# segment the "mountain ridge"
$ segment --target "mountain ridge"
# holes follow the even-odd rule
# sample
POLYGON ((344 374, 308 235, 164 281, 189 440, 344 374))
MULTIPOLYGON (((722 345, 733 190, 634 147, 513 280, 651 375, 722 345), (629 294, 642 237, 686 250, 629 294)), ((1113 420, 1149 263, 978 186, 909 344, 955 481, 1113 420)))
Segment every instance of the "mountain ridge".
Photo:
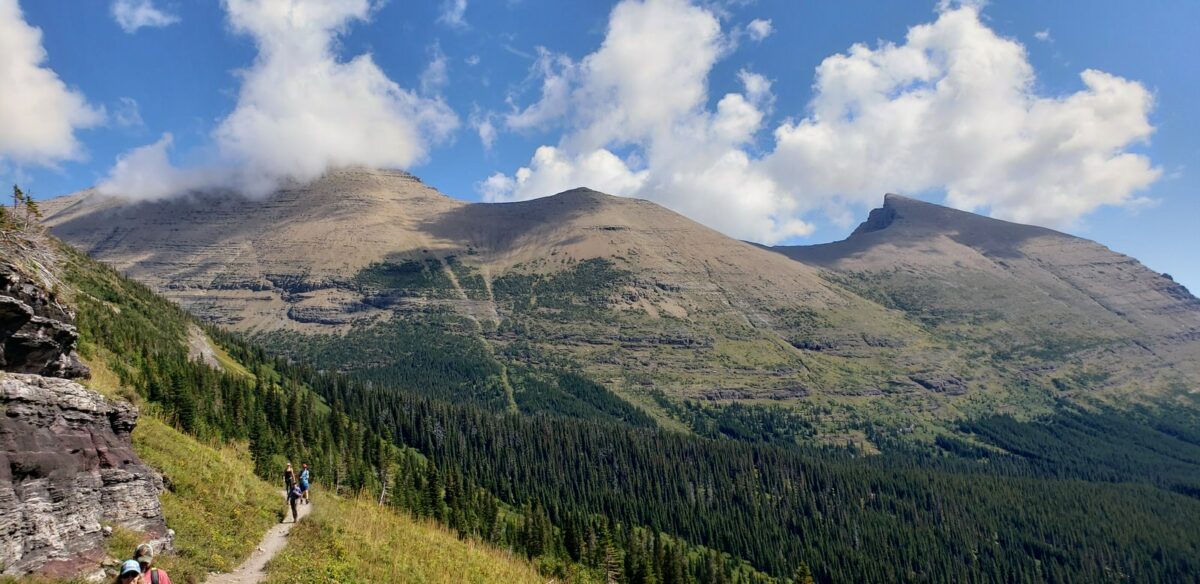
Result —
MULTIPOLYGON (((348 168, 260 200, 205 199, 123 203, 73 196, 48 202, 46 222, 55 234, 150 285, 208 320, 271 339, 275 349, 295 355, 296 348, 333 341, 371 352, 399 328, 422 323, 472 339, 503 374, 505 365, 567 363, 665 423, 698 423, 677 409, 689 399, 724 406, 774 404, 815 416, 817 440, 865 440, 866 418, 890 418, 889 426, 904 427, 989 412, 1048 413, 1058 398, 1155 399, 1200 387, 1200 309, 1183 288, 1096 243, 1039 227, 1013 224, 891 194, 847 240, 814 246, 767 248, 732 239, 649 201, 616 197, 582 187, 527 202, 469 204, 446 197, 408 174, 348 168)), ((390 366, 388 352, 320 365, 348 371, 390 366)), ((512 394, 510 378, 484 383, 512 394)))

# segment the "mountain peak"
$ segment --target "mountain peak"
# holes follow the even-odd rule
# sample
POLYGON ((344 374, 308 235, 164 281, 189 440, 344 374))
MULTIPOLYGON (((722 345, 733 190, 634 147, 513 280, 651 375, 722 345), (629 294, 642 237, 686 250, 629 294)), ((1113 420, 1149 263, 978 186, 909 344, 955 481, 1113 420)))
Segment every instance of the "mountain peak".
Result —
POLYGON ((1007 253, 1022 242, 1032 238, 1045 236, 1073 238, 1073 236, 1042 227, 1011 222, 892 193, 887 193, 882 206, 871 211, 866 221, 859 225, 845 241, 867 243, 864 238, 874 242, 882 238, 898 238, 925 237, 938 234, 952 238, 962 244, 999 254, 1007 253), (888 234, 870 235, 884 230, 888 234))

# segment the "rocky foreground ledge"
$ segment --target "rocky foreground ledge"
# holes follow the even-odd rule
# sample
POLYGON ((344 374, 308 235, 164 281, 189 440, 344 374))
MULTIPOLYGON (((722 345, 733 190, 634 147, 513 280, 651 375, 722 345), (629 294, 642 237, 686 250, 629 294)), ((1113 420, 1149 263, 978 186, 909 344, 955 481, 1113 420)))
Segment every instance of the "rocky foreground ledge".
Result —
POLYGON ((112 401, 70 380, 37 375, 0 373, 0 574, 19 576, 34 573, 54 577, 69 577, 98 566, 105 556, 104 541, 106 526, 120 526, 145 533, 161 549, 171 544, 158 496, 163 491, 162 477, 135 457, 130 438, 137 421, 137 409, 129 403, 112 401))

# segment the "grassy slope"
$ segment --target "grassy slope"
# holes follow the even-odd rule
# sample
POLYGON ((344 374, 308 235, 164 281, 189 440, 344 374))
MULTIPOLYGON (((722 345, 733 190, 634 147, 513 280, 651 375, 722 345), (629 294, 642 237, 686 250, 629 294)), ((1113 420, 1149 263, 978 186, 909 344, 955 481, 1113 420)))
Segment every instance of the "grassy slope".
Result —
MULTIPOLYGON (((170 573, 174 582, 202 582, 208 572, 232 570, 256 548, 264 533, 282 517, 284 508, 280 487, 258 478, 246 443, 208 443, 181 431, 165 420, 155 404, 145 402, 135 389, 122 383, 111 367, 128 357, 112 353, 102 341, 81 338, 82 353, 93 374, 84 384, 110 398, 133 401, 142 413, 132 437, 134 449, 141 459, 163 475, 168 489, 160 496, 168 527, 176 531, 175 554, 162 554, 156 563, 170 573)), ((443 529, 411 521, 386 508, 333 501, 327 511, 318 506, 313 516, 316 526, 296 532, 295 544, 303 550, 327 544, 371 551, 342 559, 358 573, 403 573, 418 581, 430 581, 453 565, 462 564, 488 582, 492 576, 520 581, 537 581, 533 567, 485 546, 461 541, 443 529), (388 572, 398 566, 407 566, 407 572, 388 572), (368 548, 352 542, 373 542, 368 548)), ((180 332, 179 343, 187 343, 182 333, 191 317, 181 314, 161 314, 168 304, 127 289, 128 282, 74 251, 60 250, 69 266, 72 283, 87 287, 81 290, 65 290, 74 304, 83 300, 108 309, 118 318, 129 318, 180 332)), ((328 558, 314 554, 289 552, 290 562, 280 564, 280 570, 323 571, 329 567, 328 558)), ((111 558, 128 558, 142 535, 118 528, 107 542, 111 558)), ((215 343, 211 343, 223 368, 249 376, 251 372, 215 343)))
MULTIPOLYGON (((163 475, 169 489, 160 497, 168 526, 176 531, 176 554, 161 556, 159 563, 177 582, 200 582, 208 571, 230 571, 254 550, 264 533, 283 516, 283 505, 278 488, 258 478, 254 473, 254 465, 244 444, 206 444, 164 422, 154 406, 143 403, 131 388, 123 387, 101 359, 92 359, 89 364, 94 374, 86 385, 110 397, 133 400, 143 412, 133 435, 133 447, 141 459, 163 475)), ((136 534, 119 533, 109 543, 110 556, 121 558, 133 553, 129 541, 137 542, 136 534)))
POLYGON ((415 520, 389 511, 366 499, 346 500, 330 497, 318 497, 311 515, 290 532, 288 547, 269 565, 267 582, 271 584, 321 582, 503 582, 508 583, 543 582, 532 565, 505 552, 478 543, 460 540, 456 535, 436 523, 415 520))

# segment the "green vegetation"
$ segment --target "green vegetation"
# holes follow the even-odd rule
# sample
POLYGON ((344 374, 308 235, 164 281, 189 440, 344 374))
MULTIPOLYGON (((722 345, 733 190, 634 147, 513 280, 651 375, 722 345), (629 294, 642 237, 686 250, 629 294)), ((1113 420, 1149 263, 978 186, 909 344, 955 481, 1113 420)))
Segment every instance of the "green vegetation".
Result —
MULTIPOLYGON (((284 508, 281 486, 271 485, 257 476, 248 451, 234 444, 206 446, 184 433, 172 428, 153 416, 143 416, 134 435, 134 449, 145 462, 163 473, 168 489, 160 498, 168 525, 176 531, 176 555, 162 555, 158 562, 177 582, 201 582, 209 571, 230 571, 253 551, 264 533, 281 519, 284 508)), ((111 550, 115 557, 124 557, 132 552, 132 545, 111 550)))
MULTIPOLYGON (((334 493, 369 494, 388 503, 373 520, 384 526, 402 520, 389 516, 388 508, 442 523, 468 541, 485 542, 526 554, 544 572, 561 577, 591 573, 600 568, 584 560, 574 561, 563 544, 564 535, 541 506, 502 501, 447 463, 439 464, 400 442, 390 443, 346 414, 342 395, 367 391, 356 381, 267 357, 264 352, 218 330, 209 328, 206 333, 218 343, 220 360, 237 362, 239 367, 219 371, 187 358, 184 336, 195 321, 173 305, 140 286, 70 250, 64 249, 67 280, 75 287, 82 352, 97 366, 96 386, 147 405, 154 413, 135 439, 149 462, 163 469, 175 490, 163 498, 168 521, 179 523, 180 557, 163 562, 185 576, 228 567, 242 556, 283 507, 269 488, 286 460, 309 462, 317 482, 334 493), (228 513, 230 504, 242 506, 228 518, 215 513, 228 513), (248 443, 249 462, 236 444, 248 443), (156 419, 167 420, 184 431, 176 431, 156 419)), ((638 412, 583 378, 557 372, 553 382, 597 411, 639 422, 638 412)), ((715 557, 725 579, 744 573, 766 582, 766 577, 728 555, 676 541, 680 555, 715 557)), ((618 564, 620 558, 636 558, 641 539, 630 537, 616 541, 603 539, 605 554, 588 556, 627 570, 645 569, 646 562, 618 564)), ((314 570, 342 570, 346 565, 369 571, 383 569, 381 552, 340 557, 350 563, 323 564, 315 558, 314 570)), ((423 429, 436 443, 458 431, 436 425, 423 429)), ((578 515, 586 525, 610 526, 602 516, 578 515)), ((623 533, 661 533, 625 527, 623 533)), ((308 574, 302 562, 291 566, 308 574)))
POLYGON ((432 521, 416 520, 389 512, 368 499, 341 500, 333 497, 321 497, 314 504, 313 512, 290 532, 288 546, 269 565, 267 583, 272 584, 325 582, 352 582, 539 583, 544 581, 533 566, 489 546, 459 541, 457 535, 432 521))
POLYGON ((1116 572, 1144 581, 1177 579, 1200 568, 1200 501, 1143 484, 1107 484, 991 472, 983 465, 899 456, 856 459, 843 450, 780 449, 725 440, 716 441, 595 422, 487 413, 467 405, 444 404, 403 392, 374 387, 346 388, 334 400, 347 403, 348 412, 371 412, 378 429, 415 448, 509 502, 532 501, 550 511, 550 521, 560 526, 569 513, 606 516, 613 522, 646 526, 745 557, 757 567, 778 575, 790 574, 801 560, 810 565, 818 581, 963 581, 989 574, 1016 581, 1104 580, 1116 572))
MULTIPOLYGON (((67 278, 76 288, 85 354, 112 369, 112 377, 204 445, 247 444, 256 474, 272 478, 285 459, 309 461, 326 490, 364 495, 420 520, 356 515, 378 506, 364 501, 333 503, 319 530, 299 533, 297 555, 282 558, 273 576, 281 581, 376 574, 389 579, 388 552, 422 527, 421 520, 437 521, 459 538, 524 554, 544 576, 581 581, 610 578, 622 582, 777 582, 810 572, 815 581, 1184 581, 1200 571, 1200 501, 1195 497, 1200 465, 1195 419, 1147 412, 1130 421, 1104 411, 1073 411, 1058 418, 1024 421, 979 417, 928 448, 909 444, 898 431, 864 427, 885 455, 861 457, 852 450, 798 445, 810 422, 764 406, 719 407, 684 403, 674 414, 702 437, 662 431, 584 375, 542 362, 500 363, 460 320, 394 321, 370 330, 375 337, 345 337, 294 349, 315 366, 277 359, 219 330, 207 332, 242 370, 216 371, 188 360, 182 340, 193 320, 170 304, 81 256, 70 255, 67 278), (520 413, 508 411, 500 397, 505 376, 511 377, 520 413), (361 363, 339 376, 329 364, 354 362, 361 363)), ((554 311, 584 309, 608 294, 585 294, 538 277, 530 283, 529 306, 554 311)), ((179 561, 218 566, 237 555, 247 535, 220 540, 200 529, 205 517, 178 515, 204 543, 179 561)), ((417 578, 459 559, 485 570, 487 561, 456 550, 422 559, 405 556, 396 569, 417 578)), ((614 286, 612 266, 601 263, 583 267, 585 277, 614 286)), ((247 516, 271 519, 247 486, 247 516)), ((218 496, 182 482, 175 490, 197 499, 218 496)), ((148 437, 168 441, 167 428, 148 424, 148 437)), ((453 541, 442 532, 415 536, 428 542, 453 541)))
POLYGON ((399 263, 385 262, 374 263, 359 271, 353 278, 353 282, 365 293, 385 293, 403 296, 415 296, 420 295, 438 298, 454 298, 453 285, 443 268, 441 262, 436 259, 419 260, 407 259, 399 263))
POLYGON ((383 383, 394 383, 417 388, 429 395, 452 400, 471 400, 486 407, 503 409, 507 402, 502 380, 503 370, 482 341, 468 334, 472 331, 470 323, 461 317, 444 315, 424 321, 397 318, 385 323, 354 329, 344 336, 301 336, 294 333, 276 332, 258 336, 255 340, 300 362, 308 363, 317 368, 351 373, 358 379, 383 383))
POLYGON ((619 285, 629 279, 629 272, 617 268, 611 260, 597 258, 580 261, 568 269, 550 274, 525 274, 514 271, 494 280, 492 286, 497 302, 518 313, 544 309, 560 314, 564 318, 577 318, 595 314, 605 306, 610 295, 614 293, 619 285))
POLYGON ((690 400, 679 403, 670 400, 660 391, 654 391, 652 396, 656 403, 675 418, 681 420, 698 435, 710 438, 725 438, 755 443, 767 443, 779 445, 794 445, 815 436, 813 421, 794 409, 777 406, 747 405, 735 402, 727 405, 706 405, 690 400))
POLYGON ((463 263, 455 256, 448 256, 445 261, 455 276, 468 299, 480 301, 488 300, 489 296, 487 283, 478 270, 463 263))

